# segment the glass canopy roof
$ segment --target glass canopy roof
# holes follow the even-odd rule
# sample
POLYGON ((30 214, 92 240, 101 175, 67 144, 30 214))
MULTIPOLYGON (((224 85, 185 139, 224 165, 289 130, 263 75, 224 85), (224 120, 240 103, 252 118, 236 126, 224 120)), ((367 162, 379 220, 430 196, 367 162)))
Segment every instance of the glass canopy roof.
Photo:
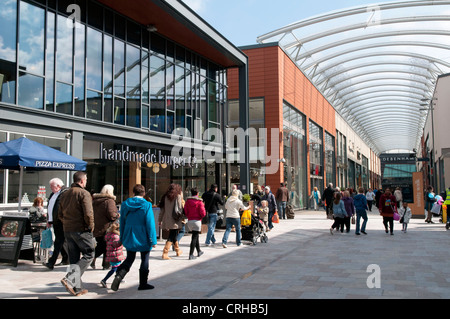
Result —
POLYGON ((262 43, 277 42, 348 123, 371 148, 377 153, 394 150, 411 150, 418 147, 432 99, 437 75, 450 73, 450 0, 426 1, 398 1, 351 8, 328 13, 303 20, 258 37, 257 42, 262 43))

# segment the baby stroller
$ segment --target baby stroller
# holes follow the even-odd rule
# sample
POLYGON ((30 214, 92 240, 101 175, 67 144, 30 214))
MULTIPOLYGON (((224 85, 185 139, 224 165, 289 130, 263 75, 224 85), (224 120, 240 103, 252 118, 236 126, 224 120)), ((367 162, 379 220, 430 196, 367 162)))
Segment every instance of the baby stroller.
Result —
POLYGON ((258 239, 260 239, 261 243, 267 243, 268 241, 268 237, 264 229, 264 222, 260 219, 258 215, 251 214, 251 225, 247 226, 242 226, 241 228, 241 232, 242 240, 246 240, 251 241, 253 245, 256 245, 258 239))

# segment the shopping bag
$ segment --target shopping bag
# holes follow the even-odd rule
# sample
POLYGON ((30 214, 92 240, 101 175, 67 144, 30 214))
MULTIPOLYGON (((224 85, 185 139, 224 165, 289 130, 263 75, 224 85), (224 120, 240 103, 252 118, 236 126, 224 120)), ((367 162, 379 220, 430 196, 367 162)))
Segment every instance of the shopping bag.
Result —
POLYGON ((249 210, 244 210, 241 217, 241 225, 244 226, 250 226, 251 224, 251 211, 249 210))
POLYGON ((41 248, 45 249, 49 249, 52 247, 53 243, 52 232, 50 228, 48 228, 41 232, 41 242, 40 244, 41 248))
POLYGON ((398 213, 396 206, 392 206, 391 204, 391 207, 394 213, 393 215, 393 219, 396 221, 399 221, 401 217, 400 216, 398 213))
POLYGON ((272 223, 279 223, 279 217, 277 212, 275 212, 272 218, 272 223))

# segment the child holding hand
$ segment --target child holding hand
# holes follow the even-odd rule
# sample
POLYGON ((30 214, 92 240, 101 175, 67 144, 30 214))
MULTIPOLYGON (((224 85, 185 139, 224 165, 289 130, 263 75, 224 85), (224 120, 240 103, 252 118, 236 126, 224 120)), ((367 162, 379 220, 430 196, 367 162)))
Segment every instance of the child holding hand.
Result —
POLYGON ((119 266, 125 258, 123 252, 123 246, 120 240, 120 225, 118 222, 114 222, 109 227, 105 236, 105 240, 107 245, 106 250, 106 262, 110 262, 111 268, 103 280, 102 278, 101 283, 104 288, 106 288, 106 282, 116 271, 119 266))

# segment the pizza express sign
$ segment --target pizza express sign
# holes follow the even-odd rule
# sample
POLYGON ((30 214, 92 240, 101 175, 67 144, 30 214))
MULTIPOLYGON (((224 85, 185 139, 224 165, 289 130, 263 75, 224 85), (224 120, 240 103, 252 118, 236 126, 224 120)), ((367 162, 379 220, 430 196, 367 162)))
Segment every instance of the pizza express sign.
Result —
POLYGON ((145 154, 145 152, 135 151, 130 150, 129 146, 125 146, 121 149, 113 149, 104 147, 103 143, 100 143, 100 155, 99 159, 115 161, 133 162, 148 163, 155 163, 171 165, 175 168, 182 166, 188 166, 192 167, 196 166, 197 162, 197 158, 193 156, 186 157, 180 156, 167 155, 163 154, 161 150, 153 150, 149 149, 145 154))

